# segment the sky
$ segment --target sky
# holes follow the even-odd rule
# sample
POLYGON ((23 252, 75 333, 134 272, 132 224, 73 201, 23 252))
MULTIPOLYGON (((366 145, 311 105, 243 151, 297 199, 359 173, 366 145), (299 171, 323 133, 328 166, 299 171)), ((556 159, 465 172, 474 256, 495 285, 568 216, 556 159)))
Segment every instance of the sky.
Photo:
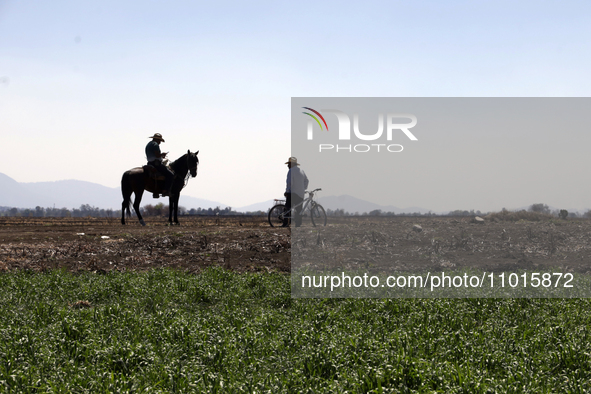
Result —
MULTIPOLYGON (((582 1, 331 1, 297 2, 275 1, 63 1, 44 2, 0 0, 0 134, 4 143, 0 171, 21 183, 78 179, 117 188, 124 171, 145 163, 144 147, 153 133, 161 133, 167 141, 161 146, 174 160, 188 151, 199 150, 200 164, 198 178, 191 180, 183 194, 239 207, 281 197, 285 188, 286 160, 290 155, 291 97, 588 97, 591 91, 590 3, 582 1)), ((451 192, 426 209, 497 209, 521 206, 524 201, 501 192, 482 208, 477 200, 461 208, 451 192)), ((582 209, 591 208, 591 190, 577 188, 578 200, 561 199, 559 195, 527 202, 582 209)), ((410 193, 392 204, 401 207, 417 206, 410 193)), ((575 185, 585 181, 585 174, 578 171, 567 175, 575 185)), ((416 185, 416 194, 427 195, 430 189, 416 185)), ((565 141, 564 149, 578 141, 565 141)), ((499 158, 491 158, 491 169, 499 158)))
POLYGON ((510 97, 356 98, 305 98, 292 99, 292 151, 310 178, 309 190, 318 187, 335 195, 349 195, 385 206, 400 207, 400 201, 413 202, 411 212, 431 210, 440 214, 454 210, 497 211, 504 207, 510 209, 528 208, 534 203, 545 203, 554 209, 577 210, 572 207, 587 206, 591 187, 584 179, 591 141, 591 98, 541 97, 510 97), (305 114, 317 115, 318 123, 311 117, 305 114), (340 121, 333 113, 339 111, 340 121), (388 124, 403 125, 401 129, 388 124))

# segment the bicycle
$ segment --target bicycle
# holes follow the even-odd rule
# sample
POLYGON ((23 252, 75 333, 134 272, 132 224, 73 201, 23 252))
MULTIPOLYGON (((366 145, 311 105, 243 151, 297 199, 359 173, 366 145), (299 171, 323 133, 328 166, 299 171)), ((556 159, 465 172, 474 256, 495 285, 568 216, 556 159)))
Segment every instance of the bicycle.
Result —
POLYGON ((327 216, 323 207, 314 200, 315 193, 322 190, 319 188, 309 192, 304 192, 309 195, 299 204, 286 211, 285 208, 284 200, 275 200, 277 203, 269 210, 268 217, 269 224, 273 227, 281 227, 284 223, 284 219, 287 219, 288 226, 291 221, 291 215, 295 208, 303 205, 300 215, 305 216, 306 211, 309 210, 311 219, 313 226, 326 226, 327 220, 327 216))

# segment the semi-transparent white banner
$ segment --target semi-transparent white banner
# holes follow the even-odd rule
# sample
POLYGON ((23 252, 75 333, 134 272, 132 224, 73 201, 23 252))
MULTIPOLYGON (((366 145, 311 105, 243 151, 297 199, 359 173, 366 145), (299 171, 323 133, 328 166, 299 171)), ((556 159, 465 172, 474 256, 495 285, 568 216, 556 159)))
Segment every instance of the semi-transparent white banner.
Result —
MULTIPOLYGON (((292 297, 589 297, 591 293, 591 188, 588 174, 591 139, 591 100, 586 98, 291 98, 291 148, 299 173, 292 178, 301 183, 302 172, 307 180, 307 190, 314 193, 292 198, 292 210, 275 210, 277 224, 290 222, 292 238, 292 297)), ((292 193, 303 186, 294 184, 292 193)))

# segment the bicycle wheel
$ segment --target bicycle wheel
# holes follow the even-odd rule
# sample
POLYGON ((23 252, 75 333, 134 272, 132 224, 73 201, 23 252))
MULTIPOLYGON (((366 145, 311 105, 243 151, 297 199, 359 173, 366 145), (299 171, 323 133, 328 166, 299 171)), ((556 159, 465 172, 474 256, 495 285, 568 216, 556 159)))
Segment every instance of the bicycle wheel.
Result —
POLYGON ((321 205, 317 204, 312 207, 311 212, 311 216, 312 224, 315 226, 326 226, 327 222, 327 216, 324 209, 321 205))
MULTIPOLYGON (((274 206, 273 206, 269 212, 268 214, 268 218, 269 224, 273 227, 281 227, 284 223, 284 217, 285 205, 283 204, 278 204, 274 206)), ((288 225, 289 223, 289 218, 288 220, 288 225)))

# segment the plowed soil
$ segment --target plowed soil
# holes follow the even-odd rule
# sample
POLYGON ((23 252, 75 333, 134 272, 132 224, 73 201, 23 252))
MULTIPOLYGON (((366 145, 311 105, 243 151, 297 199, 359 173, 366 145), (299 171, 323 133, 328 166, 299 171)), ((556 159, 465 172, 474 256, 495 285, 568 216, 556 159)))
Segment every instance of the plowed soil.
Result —
POLYGON ((332 267, 354 268, 364 265, 380 269, 409 270, 417 268, 442 269, 472 267, 489 271, 559 267, 564 270, 582 273, 591 272, 591 219, 524 221, 503 221, 487 220, 479 224, 469 218, 423 217, 328 218, 328 227, 314 227, 305 221, 303 227, 292 233, 289 228, 271 228, 264 217, 182 217, 180 226, 167 226, 164 218, 146 217, 147 226, 143 227, 133 220, 123 227, 117 219, 13 218, 1 217, 0 222, 0 271, 23 269, 38 271, 61 268, 71 271, 89 271, 101 273, 113 270, 142 270, 167 267, 192 272, 214 265, 237 271, 269 271, 290 272, 291 252, 298 253, 313 250, 320 251, 326 264, 332 267))
POLYGON ((470 218, 436 217, 367 217, 329 218, 329 226, 322 228, 308 228, 304 226, 292 232, 292 267, 314 267, 332 270, 349 270, 364 269, 377 272, 416 271, 446 271, 471 268, 484 271, 545 270, 558 267, 563 272, 591 273, 591 219, 573 219, 563 220, 547 215, 538 220, 499 220, 488 217, 481 221, 470 218))
POLYGON ((224 218, 196 217, 180 218, 181 226, 166 226, 165 219, 149 217, 145 221, 149 224, 144 227, 132 219, 125 227, 116 219, 16 218, 0 218, 0 271, 23 269, 38 271, 61 268, 71 271, 90 271, 102 273, 112 270, 142 270, 167 267, 195 272, 212 265, 217 265, 238 271, 263 271, 274 270, 282 272, 290 272, 290 248, 289 229, 271 228, 264 218, 224 218))

